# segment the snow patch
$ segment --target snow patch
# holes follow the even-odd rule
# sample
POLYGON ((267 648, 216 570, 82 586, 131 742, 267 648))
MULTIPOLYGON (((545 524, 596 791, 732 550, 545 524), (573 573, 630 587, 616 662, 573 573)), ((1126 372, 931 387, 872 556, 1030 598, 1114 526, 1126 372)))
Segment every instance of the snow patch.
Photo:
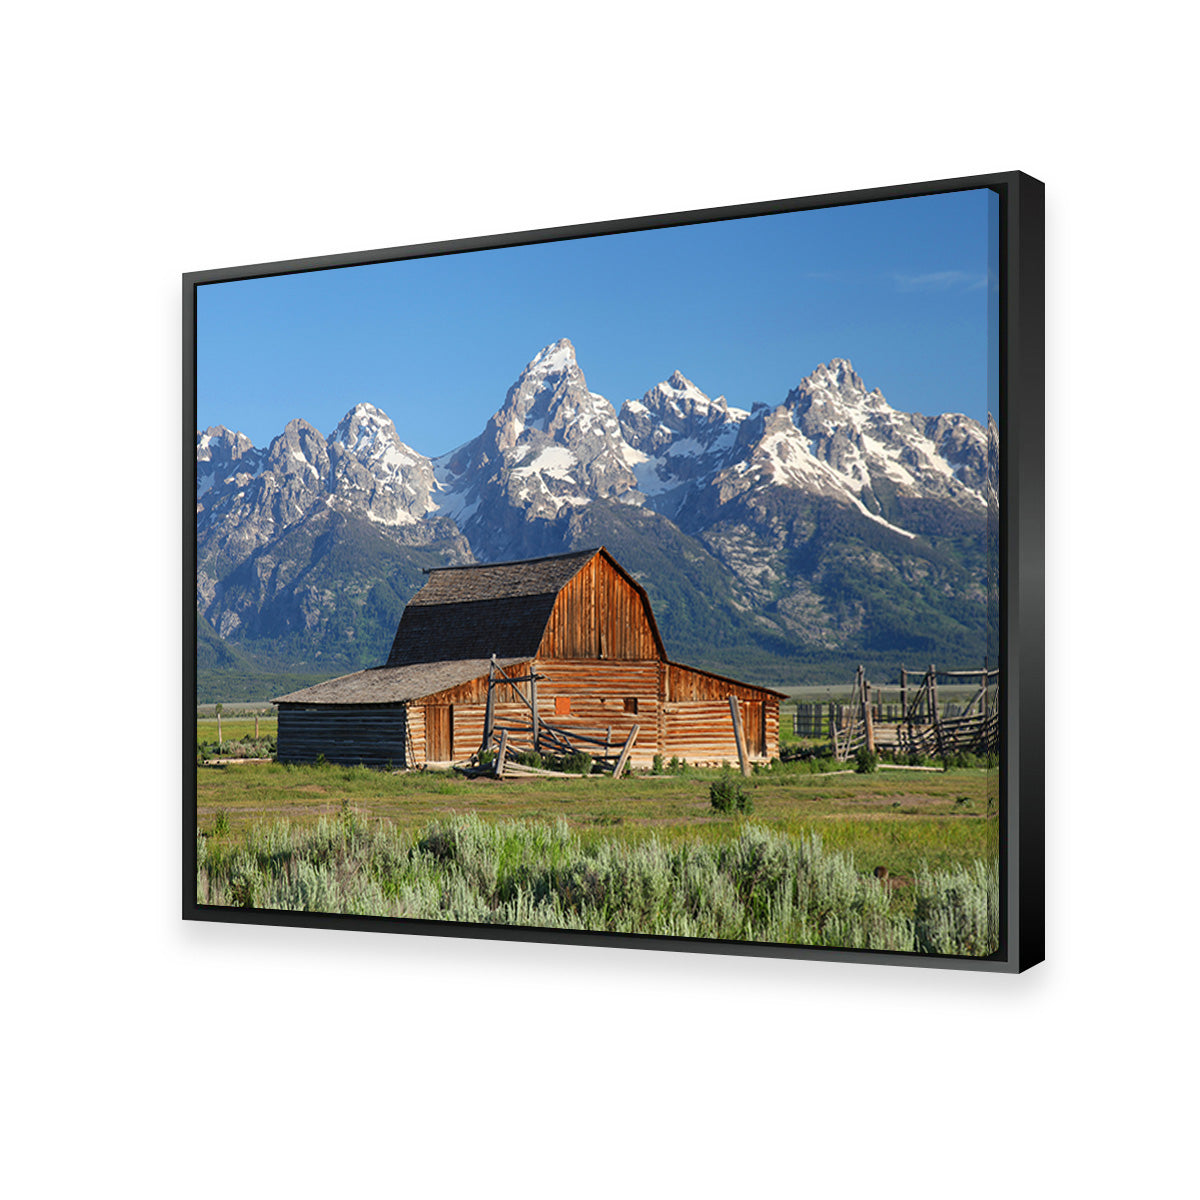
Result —
POLYGON ((576 363, 573 347, 567 339, 563 339, 544 348, 527 366, 526 373, 535 372, 542 374, 550 374, 564 371, 576 363))
POLYGON ((513 469, 514 476, 522 476, 542 473, 561 480, 570 479, 570 469, 578 465, 578 460, 573 452, 562 446, 547 446, 540 451, 530 464, 513 469))
POLYGON ((385 517, 368 508, 366 514, 369 520, 380 525, 392 527, 417 524, 418 519, 404 510, 399 510, 393 517, 385 517))

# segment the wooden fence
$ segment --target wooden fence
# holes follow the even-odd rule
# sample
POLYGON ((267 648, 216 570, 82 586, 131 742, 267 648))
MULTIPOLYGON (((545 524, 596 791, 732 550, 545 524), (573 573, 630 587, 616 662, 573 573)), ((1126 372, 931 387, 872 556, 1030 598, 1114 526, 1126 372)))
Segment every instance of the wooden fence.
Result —
POLYGON ((831 741, 835 757, 844 761, 854 756, 860 748, 941 758, 958 752, 995 753, 999 748, 1000 670, 940 671, 932 665, 920 676, 901 668, 899 685, 876 685, 867 680, 864 669, 859 666, 849 703, 798 703, 793 726, 796 736, 831 741), (939 699, 938 682, 975 685, 974 694, 966 701, 939 699))
MULTIPOLYGON (((797 702, 795 711, 792 717, 793 732, 797 737, 815 740, 830 739, 832 730, 844 730, 852 724, 856 713, 862 714, 859 705, 832 702, 797 702)), ((899 703, 872 701, 872 715, 875 724, 898 723, 904 719, 904 709, 899 703)), ((956 718, 965 714, 967 704, 949 701, 940 703, 940 716, 943 720, 956 718)))
POLYGON ((489 669, 483 737, 479 749, 462 769, 466 774, 521 775, 548 775, 558 773, 511 762, 509 755, 530 752, 564 758, 582 752, 617 776, 621 774, 629 758, 641 727, 634 722, 625 737, 614 740, 611 727, 605 730, 602 737, 547 722, 538 707, 536 683, 546 677, 534 673, 524 676, 507 676, 500 671, 493 655, 489 669), (495 716, 498 699, 511 693, 528 709, 528 720, 499 724, 495 716), (522 689, 521 684, 528 684, 528 696, 522 689))

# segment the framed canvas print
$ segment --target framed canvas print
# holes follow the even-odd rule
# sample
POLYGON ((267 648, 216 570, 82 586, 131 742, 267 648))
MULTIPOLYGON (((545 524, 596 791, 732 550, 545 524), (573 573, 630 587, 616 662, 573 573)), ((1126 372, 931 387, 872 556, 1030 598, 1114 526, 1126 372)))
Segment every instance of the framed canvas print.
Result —
POLYGON ((1018 172, 191 273, 184 276, 184 918, 1018 972, 1043 957, 1042 633, 1043 185, 1018 172))

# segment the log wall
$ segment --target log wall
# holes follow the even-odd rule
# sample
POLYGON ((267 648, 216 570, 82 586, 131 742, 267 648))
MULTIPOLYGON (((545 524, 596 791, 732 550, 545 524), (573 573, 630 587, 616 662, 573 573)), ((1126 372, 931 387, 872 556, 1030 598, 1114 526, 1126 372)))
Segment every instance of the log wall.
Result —
POLYGON ((296 708, 281 706, 278 714, 277 757, 280 762, 314 762, 320 754, 329 762, 352 765, 405 767, 406 711, 402 706, 369 708, 360 706, 342 708, 327 706, 296 708))
MULTIPOLYGON (((544 722, 559 728, 601 738, 610 730, 614 750, 624 742, 635 722, 639 727, 639 734, 629 760, 636 766, 650 765, 659 745, 660 687, 661 663, 656 660, 606 662, 561 660, 537 662, 537 671, 546 677, 538 682, 539 715, 544 722), (554 700, 559 697, 566 698, 570 704, 570 714, 556 714, 554 700), (636 708, 627 707, 626 701, 635 702, 636 708)), ((602 748, 585 746, 591 752, 603 752, 602 748)))
MULTIPOLYGON (((453 760, 461 764, 481 747, 486 713, 486 702, 474 704, 457 704, 453 706, 453 760)), ((497 703, 495 707, 494 720, 496 728, 529 725, 529 710, 519 703, 497 703)))
MULTIPOLYGON (((738 753, 728 699, 665 703, 664 707, 665 725, 663 756, 684 759, 691 763, 720 762, 737 763, 738 753)), ((753 759, 778 757, 778 704, 769 698, 760 702, 740 702, 740 708, 749 757, 753 759)))
MULTIPOLYGON (((480 677, 448 689, 421 697, 419 704, 486 704, 488 677, 486 670, 480 677)), ((498 668, 501 674, 512 677, 519 677, 530 673, 531 663, 525 662, 504 668, 498 668)), ((528 684, 520 686, 527 692, 528 684)), ((512 695, 511 689, 507 689, 507 694, 512 695)))
POLYGON ((407 758, 406 765, 410 768, 423 767, 426 761, 426 740, 424 707, 420 704, 413 704, 406 710, 408 714, 407 758))

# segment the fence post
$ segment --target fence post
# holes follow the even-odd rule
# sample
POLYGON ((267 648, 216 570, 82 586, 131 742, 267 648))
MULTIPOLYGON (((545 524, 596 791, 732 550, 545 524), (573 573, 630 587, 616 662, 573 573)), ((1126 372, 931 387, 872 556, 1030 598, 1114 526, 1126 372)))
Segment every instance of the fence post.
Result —
POLYGON ((864 673, 862 680, 862 689, 865 731, 865 747, 869 753, 874 753, 875 749, 874 727, 871 698, 871 690, 864 673))
POLYGON ((729 701, 736 745, 742 774, 745 778, 751 774, 746 747, 741 719, 740 708, 736 696, 730 694, 729 701))

